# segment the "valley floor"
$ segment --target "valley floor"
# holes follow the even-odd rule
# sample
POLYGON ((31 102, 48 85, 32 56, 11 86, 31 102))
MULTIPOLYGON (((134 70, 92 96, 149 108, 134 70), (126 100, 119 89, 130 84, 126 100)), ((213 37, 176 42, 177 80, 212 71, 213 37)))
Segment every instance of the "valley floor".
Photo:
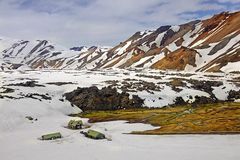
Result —
MULTIPOLYGON (((88 87, 94 85, 100 88, 109 85, 115 84, 119 90, 126 88, 126 83, 130 83, 134 87, 127 88, 129 93, 138 95, 145 99, 144 104, 148 107, 161 107, 173 103, 176 97, 181 96, 186 100, 194 100, 194 95, 200 95, 210 97, 211 94, 222 100, 227 99, 229 90, 236 90, 239 83, 239 75, 235 74, 208 74, 202 73, 198 74, 186 73, 181 74, 172 72, 166 73, 161 73, 157 71, 140 71, 142 72, 121 70, 97 71, 86 71, 18 71, 0 72, 1 81, 0 98, 0 153, 1 159, 8 160, 28 160, 32 159, 39 160, 51 159, 66 160, 64 159, 109 160, 136 159, 141 160, 157 159, 161 158, 165 160, 173 160, 177 159, 186 160, 194 159, 199 160, 205 159, 218 160, 233 160, 240 159, 240 135, 146 135, 122 134, 137 131, 143 133, 153 131, 157 131, 162 124, 154 124, 154 117, 160 118, 154 114, 149 114, 152 110, 143 111, 144 121, 134 121, 142 123, 128 123, 125 118, 117 121, 103 122, 99 122, 91 124, 91 128, 98 130, 106 134, 113 141, 103 140, 94 140, 84 137, 79 131, 66 129, 67 122, 72 118, 67 115, 72 114, 78 114, 81 112, 79 108, 73 106, 62 97, 63 93, 69 92, 79 87, 88 87), (197 80, 220 81, 223 82, 214 87, 212 93, 193 87, 192 80, 197 80), (41 135, 52 132, 62 132, 63 139, 48 141, 42 141, 38 139, 41 135), (33 120, 26 119, 26 116, 31 116, 33 120), (136 87, 134 82, 141 82, 136 87), (172 78, 179 79, 172 82, 172 78), (193 99, 188 96, 193 94, 193 99), (177 81, 181 78, 181 82, 177 81), (154 84, 158 85, 151 87, 154 84), (151 123, 146 121, 151 120, 151 123)), ((214 113, 218 122, 224 123, 220 117, 224 115, 229 116, 229 122, 225 122, 232 127, 239 127, 239 103, 233 110, 227 111, 225 105, 216 108, 206 107, 206 110, 191 110, 188 108, 174 108, 170 116, 178 116, 179 121, 185 116, 193 121, 190 124, 196 121, 194 113, 210 114, 214 113), (184 114, 179 114, 182 110, 184 114)), ((89 119, 83 118, 85 125, 89 119)), ((196 122, 197 125, 203 122, 196 122)))
POLYGON ((133 159, 144 160, 155 159, 174 160, 178 159, 183 160, 190 160, 194 159, 199 160, 209 159, 214 160, 235 160, 240 158, 239 148, 240 150, 240 135, 169 135, 155 136, 137 135, 121 134, 124 132, 130 132, 134 130, 151 129, 153 128, 149 125, 124 123, 124 121, 106 122, 95 124, 95 128, 99 130, 107 128, 107 133, 111 135, 112 141, 102 140, 94 140, 83 137, 79 132, 68 130, 56 125, 65 122, 66 118, 53 118, 57 121, 54 123, 48 123, 54 119, 50 119, 42 120, 38 125, 30 124, 20 129, 5 133, 1 133, 0 140, 0 148, 1 146, 0 154, 2 159, 7 160, 28 160, 32 159, 39 160, 55 159, 62 160, 72 160, 76 159, 95 160, 103 160, 101 159, 112 160, 133 159), (51 131, 61 131, 65 137, 64 139, 49 141, 39 141, 36 137, 43 133, 51 131))

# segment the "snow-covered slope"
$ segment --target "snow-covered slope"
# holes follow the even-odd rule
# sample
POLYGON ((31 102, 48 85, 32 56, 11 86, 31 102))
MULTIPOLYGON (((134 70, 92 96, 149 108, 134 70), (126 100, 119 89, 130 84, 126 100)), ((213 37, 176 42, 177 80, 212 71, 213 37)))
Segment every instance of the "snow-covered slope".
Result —
POLYGON ((70 49, 54 44, 46 40, 38 40, 34 41, 18 40, 6 38, 1 38, 0 43, 0 49, 2 50, 0 59, 0 63, 2 63, 2 70, 7 69, 20 69, 25 68, 38 69, 42 68, 57 69, 69 69, 90 68, 94 68, 96 63, 100 60, 99 57, 103 55, 107 51, 109 50, 109 47, 98 47, 94 46, 90 47, 74 47, 70 49))
MULTIPOLYGON (((124 121, 117 121, 97 123, 90 124, 91 128, 102 132, 112 139, 112 141, 103 140, 97 141, 84 137, 79 131, 66 129, 67 122, 71 119, 67 114, 74 113, 81 111, 76 107, 72 107, 70 103, 63 99, 62 95, 79 87, 88 87, 94 85, 99 88, 109 85, 115 86, 118 90, 125 89, 132 95, 138 95, 143 98, 146 106, 151 107, 159 107, 174 103, 174 99, 180 96, 187 101, 194 101, 196 95, 208 98, 214 96, 220 100, 226 100, 230 90, 238 90, 239 81, 236 81, 239 76, 238 74, 210 73, 196 73, 162 72, 150 70, 133 71, 122 69, 108 69, 96 71, 82 70, 78 71, 72 70, 52 70, 30 71, 20 71, 16 70, 0 72, 1 81, 0 94, 0 154, 2 159, 7 160, 29 160, 33 158, 37 160, 54 159, 62 160, 79 158, 90 160, 102 159, 111 160, 134 159, 142 160, 155 159, 162 157, 166 160, 184 159, 189 160, 194 156, 196 160, 204 159, 235 160, 240 158, 239 149, 240 139, 240 135, 190 135, 154 136, 123 134, 133 131, 151 130, 157 128, 150 125, 137 123, 131 124, 124 121), (44 134, 60 131, 64 138, 50 141, 40 141, 37 138, 44 134), (28 82, 29 81, 35 81, 36 86, 22 86, 16 84, 28 82), (200 86, 196 80, 206 81, 204 86, 200 86), (30 116, 35 120, 28 120, 25 116, 30 116), (56 82, 61 82, 65 85, 58 86, 56 82), (205 85, 209 83, 214 86, 205 85), (178 154, 171 154, 174 152, 178 154)), ((88 123, 85 118, 83 123, 88 123)))
POLYGON ((152 31, 137 32, 127 40, 112 48, 108 47, 75 47, 68 49, 51 43, 45 40, 32 41, 20 40, 13 40, 5 38, 1 38, 0 43, 0 48, 1 52, 0 63, 2 63, 2 69, 28 68, 37 69, 41 68, 58 69, 81 69, 85 68, 89 69, 108 68, 149 68, 165 70, 202 71, 200 72, 226 72, 239 71, 240 59, 240 12, 230 13, 224 12, 209 19, 193 21, 188 23, 177 26, 164 26, 152 31))

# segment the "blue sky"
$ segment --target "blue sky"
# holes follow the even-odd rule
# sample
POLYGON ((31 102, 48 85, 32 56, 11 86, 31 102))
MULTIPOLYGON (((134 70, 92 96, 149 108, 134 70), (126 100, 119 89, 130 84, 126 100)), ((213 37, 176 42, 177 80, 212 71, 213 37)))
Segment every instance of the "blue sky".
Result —
POLYGON ((224 11, 240 11, 240 0, 0 0, 0 35, 14 38, 31 40, 38 39, 46 39, 68 47, 85 45, 89 46, 94 45, 103 45, 112 46, 124 40, 139 30, 155 29, 163 25, 171 24, 169 25, 180 24, 192 20, 211 17, 214 14, 224 11))

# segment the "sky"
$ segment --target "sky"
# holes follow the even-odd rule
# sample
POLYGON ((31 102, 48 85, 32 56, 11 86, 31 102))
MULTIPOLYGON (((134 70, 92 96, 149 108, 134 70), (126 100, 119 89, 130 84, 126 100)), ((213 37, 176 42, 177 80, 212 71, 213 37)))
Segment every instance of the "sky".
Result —
POLYGON ((240 0, 0 0, 0 36, 19 39, 30 40, 46 39, 67 47, 80 46, 91 46, 95 45, 104 46, 113 46, 126 39, 137 31, 152 30, 164 25, 175 25, 197 19, 207 18, 223 11, 240 11, 240 0))

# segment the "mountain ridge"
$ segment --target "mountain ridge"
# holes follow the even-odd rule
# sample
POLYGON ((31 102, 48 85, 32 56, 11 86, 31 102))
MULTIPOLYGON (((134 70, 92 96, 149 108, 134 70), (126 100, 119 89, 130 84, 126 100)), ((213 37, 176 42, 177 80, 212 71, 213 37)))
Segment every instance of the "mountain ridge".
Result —
POLYGON ((28 67, 32 69, 39 69, 43 68, 52 69, 80 69, 119 68, 148 68, 164 70, 169 70, 201 72, 230 72, 239 71, 240 59, 240 12, 228 13, 230 12, 223 12, 208 19, 192 21, 184 24, 172 26, 168 25, 160 27, 153 31, 147 30, 142 32, 138 31, 126 40, 113 47, 99 47, 95 46, 89 47, 82 46, 65 49, 55 45, 46 40, 41 40, 33 42, 24 40, 5 43, 3 38, 0 42, 1 56, 0 61, 2 65, 1 69, 14 69, 28 67))

